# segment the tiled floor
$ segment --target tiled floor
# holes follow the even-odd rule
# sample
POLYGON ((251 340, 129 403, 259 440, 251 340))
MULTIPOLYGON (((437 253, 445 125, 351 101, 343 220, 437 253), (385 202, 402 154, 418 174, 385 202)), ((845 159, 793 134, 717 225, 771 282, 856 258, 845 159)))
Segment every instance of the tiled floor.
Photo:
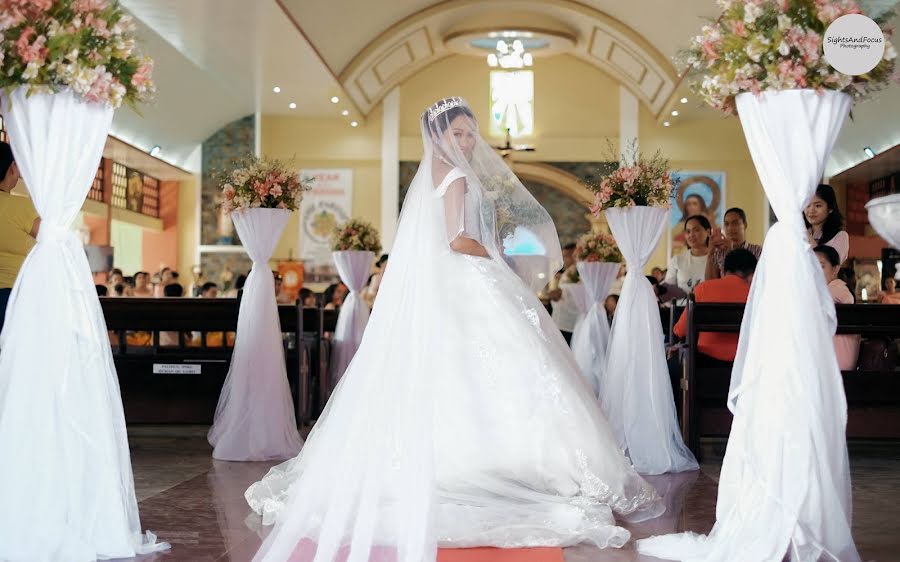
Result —
MULTIPOLYGON (((132 430, 133 468, 143 527, 157 533, 160 539, 173 544, 170 552, 141 558, 141 562, 194 562, 217 561, 248 562, 269 530, 260 526, 243 499, 244 490, 263 475, 273 463, 235 463, 212 461, 203 428, 181 428, 166 430, 132 430)), ((854 487, 854 535, 863 560, 886 562, 900 561, 900 464, 899 447, 855 446, 851 446, 851 464, 854 487)), ((714 461, 704 463, 700 472, 649 478, 667 500, 668 511, 661 518, 629 527, 635 538, 679 530, 708 531, 714 523, 717 481, 720 463, 714 461)), ((625 548, 604 550, 583 546, 565 549, 566 562, 650 562, 658 559, 638 556, 630 542, 625 548)))

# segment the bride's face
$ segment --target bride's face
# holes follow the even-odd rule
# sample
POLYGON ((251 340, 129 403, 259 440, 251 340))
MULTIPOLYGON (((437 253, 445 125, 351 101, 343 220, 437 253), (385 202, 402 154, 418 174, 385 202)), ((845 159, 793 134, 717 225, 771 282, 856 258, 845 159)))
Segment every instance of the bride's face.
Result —
POLYGON ((448 128, 442 135, 442 140, 445 146, 457 147, 467 161, 471 161, 476 141, 477 130, 473 121, 468 117, 464 115, 460 115, 453 120, 448 128))

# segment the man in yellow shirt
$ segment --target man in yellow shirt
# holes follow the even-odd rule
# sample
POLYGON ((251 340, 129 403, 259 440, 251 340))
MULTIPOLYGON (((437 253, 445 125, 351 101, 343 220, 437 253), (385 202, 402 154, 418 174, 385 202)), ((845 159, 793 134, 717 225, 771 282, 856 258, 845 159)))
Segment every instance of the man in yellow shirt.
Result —
POLYGON ((21 177, 9 144, 0 141, 0 195, 0 330, 2 328, 11 291, 23 262, 35 243, 40 224, 40 219, 29 197, 16 196, 10 193, 21 177))

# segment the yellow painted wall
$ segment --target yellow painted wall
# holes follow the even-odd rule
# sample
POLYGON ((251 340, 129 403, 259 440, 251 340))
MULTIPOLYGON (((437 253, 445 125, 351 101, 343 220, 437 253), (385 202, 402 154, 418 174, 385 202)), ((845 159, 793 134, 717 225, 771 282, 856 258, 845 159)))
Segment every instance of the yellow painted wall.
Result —
MULTIPOLYGON (((617 82, 576 57, 562 55, 539 60, 534 68, 535 104, 535 136, 517 139, 518 144, 536 144, 537 152, 516 155, 519 160, 580 161, 601 159, 605 152, 607 139, 618 135, 619 103, 617 82)), ((483 135, 487 136, 490 104, 489 78, 490 70, 481 58, 453 55, 433 64, 402 84, 400 89, 401 125, 401 160, 419 160, 422 152, 419 120, 424 110, 440 98, 460 95, 471 104, 483 135)), ((492 138, 491 143, 500 143, 503 138, 492 138)))
POLYGON ((199 211, 198 204, 199 178, 195 177, 188 180, 179 181, 178 194, 178 213, 177 217, 178 229, 177 233, 178 243, 177 269, 183 277, 185 284, 191 277, 192 266, 196 263, 196 252, 199 241, 199 211))
MULTIPOLYGON (((350 127, 346 119, 308 119, 277 116, 264 116, 262 123, 262 153, 267 156, 289 160, 293 158, 296 168, 348 168, 353 170, 353 187, 352 210, 354 216, 370 221, 376 228, 380 228, 381 174, 381 112, 378 108, 357 128, 350 127)), ((299 254, 299 213, 293 213, 273 254, 273 260, 287 259, 291 255, 295 260, 299 254)))
MULTIPOLYGON (((609 159, 608 140, 618 146, 619 110, 619 87, 617 82, 594 67, 574 57, 564 55, 537 61, 535 76, 536 136, 518 141, 536 145, 536 152, 516 154, 517 161, 592 161, 609 159)), ((380 106, 357 128, 351 128, 345 118, 311 119, 265 115, 262 124, 262 151, 265 155, 289 159, 293 157, 298 168, 351 168, 354 173, 353 214, 380 227, 381 111, 380 106)), ((723 170, 726 174, 726 205, 745 208, 749 219, 748 239, 759 244, 764 234, 765 200, 737 119, 724 119, 713 116, 692 122, 676 122, 670 129, 657 125, 651 114, 642 105, 639 120, 639 133, 643 150, 650 153, 659 148, 669 157, 676 170, 723 170)), ((400 160, 419 160, 422 150, 419 125, 420 113, 438 98, 454 95, 463 96, 470 102, 479 121, 486 124, 489 110, 489 69, 480 58, 452 55, 426 68, 400 86, 400 160)), ((299 219, 296 213, 289 222, 273 256, 276 260, 298 255, 299 219)), ((646 268, 666 265, 664 241, 646 268)))

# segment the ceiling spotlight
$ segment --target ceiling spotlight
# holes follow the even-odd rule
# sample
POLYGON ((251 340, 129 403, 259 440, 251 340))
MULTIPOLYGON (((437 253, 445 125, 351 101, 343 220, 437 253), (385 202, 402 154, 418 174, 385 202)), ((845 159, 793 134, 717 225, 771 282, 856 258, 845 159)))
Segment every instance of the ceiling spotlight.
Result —
POLYGON ((358 126, 358 122, 356 121, 351 121, 350 123, 351 127, 356 127, 358 126))
POLYGON ((348 116, 350 112, 346 109, 344 109, 343 111, 342 109, 341 115, 346 116, 348 116))
POLYGON ((673 110, 671 113, 671 114, 673 117, 677 117, 679 114, 680 113, 676 110, 673 110))
POLYGON ((688 102, 688 98, 684 97, 680 99, 680 102, 683 104, 687 104, 688 102))
POLYGON ((150 149, 149 153, 151 156, 156 157, 161 151, 161 146, 159 145, 155 145, 150 149))
POLYGON ((866 155, 870 158, 874 158, 875 157, 875 153, 872 148, 867 146, 863 150, 866 155))
POLYGON ((339 102, 340 101, 339 97, 335 96, 332 96, 330 99, 331 102, 335 104, 339 102))
POLYGON ((663 125, 664 127, 668 127, 670 126, 670 122, 669 121, 665 121, 664 123, 663 121, 663 125))
POLYGON ((279 93, 281 92, 281 88, 279 86, 276 86, 272 88, 274 93, 279 93))
POLYGON ((295 102, 291 102, 290 104, 289 102, 289 108, 292 109, 296 109, 297 105, 295 102))

